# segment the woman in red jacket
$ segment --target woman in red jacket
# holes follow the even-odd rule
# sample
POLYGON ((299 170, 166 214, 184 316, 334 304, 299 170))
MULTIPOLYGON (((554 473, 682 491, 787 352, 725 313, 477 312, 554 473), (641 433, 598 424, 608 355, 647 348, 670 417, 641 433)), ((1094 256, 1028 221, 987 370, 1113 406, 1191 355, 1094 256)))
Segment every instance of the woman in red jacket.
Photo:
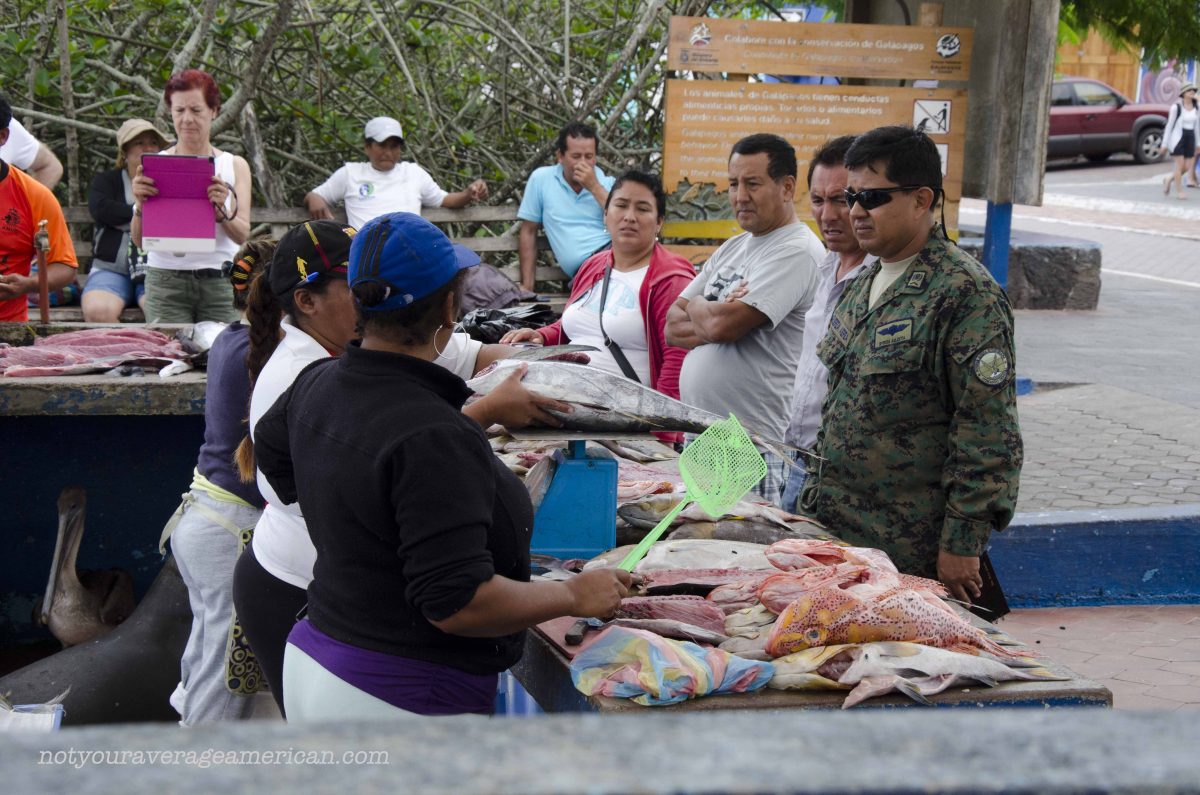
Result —
POLYGON ((678 400, 678 374, 687 350, 666 344, 664 330, 667 312, 682 290, 693 280, 696 271, 688 260, 670 252, 656 240, 665 216, 666 196, 657 176, 632 169, 619 176, 610 191, 605 209, 605 223, 612 240, 612 247, 587 259, 576 274, 568 304, 560 320, 539 330, 525 329, 507 333, 502 343, 529 342, 551 345, 570 343, 593 345, 601 350, 591 355, 591 365, 637 380, 678 400))

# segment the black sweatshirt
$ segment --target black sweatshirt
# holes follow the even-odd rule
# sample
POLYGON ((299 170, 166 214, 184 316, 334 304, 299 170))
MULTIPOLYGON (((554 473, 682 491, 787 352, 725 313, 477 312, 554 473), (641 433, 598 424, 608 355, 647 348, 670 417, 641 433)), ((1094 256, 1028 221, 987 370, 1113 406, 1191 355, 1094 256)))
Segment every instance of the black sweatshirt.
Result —
POLYGON ((307 367, 255 427, 255 452, 258 465, 282 501, 298 500, 318 555, 308 592, 308 617, 322 633, 358 647, 443 664, 474 674, 498 673, 520 659, 524 632, 489 639, 446 635, 428 622, 447 618, 470 603, 478 586, 496 574, 515 580, 529 581, 529 550, 533 521, 532 506, 523 484, 496 459, 481 428, 460 410, 470 391, 459 377, 434 364, 404 355, 362 349, 353 343, 341 357, 319 361, 307 367))

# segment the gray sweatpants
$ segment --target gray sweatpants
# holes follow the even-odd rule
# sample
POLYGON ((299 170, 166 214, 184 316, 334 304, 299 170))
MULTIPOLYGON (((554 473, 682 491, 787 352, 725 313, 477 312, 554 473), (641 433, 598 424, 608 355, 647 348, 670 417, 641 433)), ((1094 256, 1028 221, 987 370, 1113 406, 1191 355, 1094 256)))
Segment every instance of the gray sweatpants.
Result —
MULTIPOLYGON (((181 680, 170 700, 181 716, 181 725, 190 726, 225 720, 248 718, 252 705, 252 698, 233 694, 225 687, 225 657, 233 611, 232 594, 232 577, 238 549, 238 539, 226 528, 217 523, 193 506, 188 506, 171 536, 171 547, 188 592, 193 619, 190 635, 180 663, 181 680)), ((258 509, 217 500, 200 490, 193 489, 190 494, 200 505, 221 515, 228 523, 240 528, 253 526, 261 513, 258 509)))

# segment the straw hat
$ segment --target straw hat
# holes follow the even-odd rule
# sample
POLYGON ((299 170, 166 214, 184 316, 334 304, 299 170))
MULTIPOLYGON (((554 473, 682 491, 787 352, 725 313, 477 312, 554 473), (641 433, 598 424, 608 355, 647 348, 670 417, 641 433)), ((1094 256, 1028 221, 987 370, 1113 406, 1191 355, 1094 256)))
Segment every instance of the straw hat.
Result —
POLYGON ((168 140, 151 122, 138 118, 127 120, 121 125, 116 134, 118 146, 118 151, 116 163, 117 167, 125 167, 125 146, 145 132, 153 132, 159 140, 160 148, 166 148, 170 145, 168 140))

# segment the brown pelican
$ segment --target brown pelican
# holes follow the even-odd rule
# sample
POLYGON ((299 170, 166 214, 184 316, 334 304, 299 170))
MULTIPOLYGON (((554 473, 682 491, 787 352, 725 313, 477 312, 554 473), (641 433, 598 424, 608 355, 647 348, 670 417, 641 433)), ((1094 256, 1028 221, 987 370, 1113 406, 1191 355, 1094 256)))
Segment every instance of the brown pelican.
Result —
POLYGON ((103 571, 77 571, 76 562, 83 534, 86 502, 85 493, 81 487, 71 486, 63 489, 58 499, 59 522, 56 546, 48 583, 38 618, 65 647, 85 642, 106 635, 133 612, 135 606, 131 575, 117 568, 103 571))

